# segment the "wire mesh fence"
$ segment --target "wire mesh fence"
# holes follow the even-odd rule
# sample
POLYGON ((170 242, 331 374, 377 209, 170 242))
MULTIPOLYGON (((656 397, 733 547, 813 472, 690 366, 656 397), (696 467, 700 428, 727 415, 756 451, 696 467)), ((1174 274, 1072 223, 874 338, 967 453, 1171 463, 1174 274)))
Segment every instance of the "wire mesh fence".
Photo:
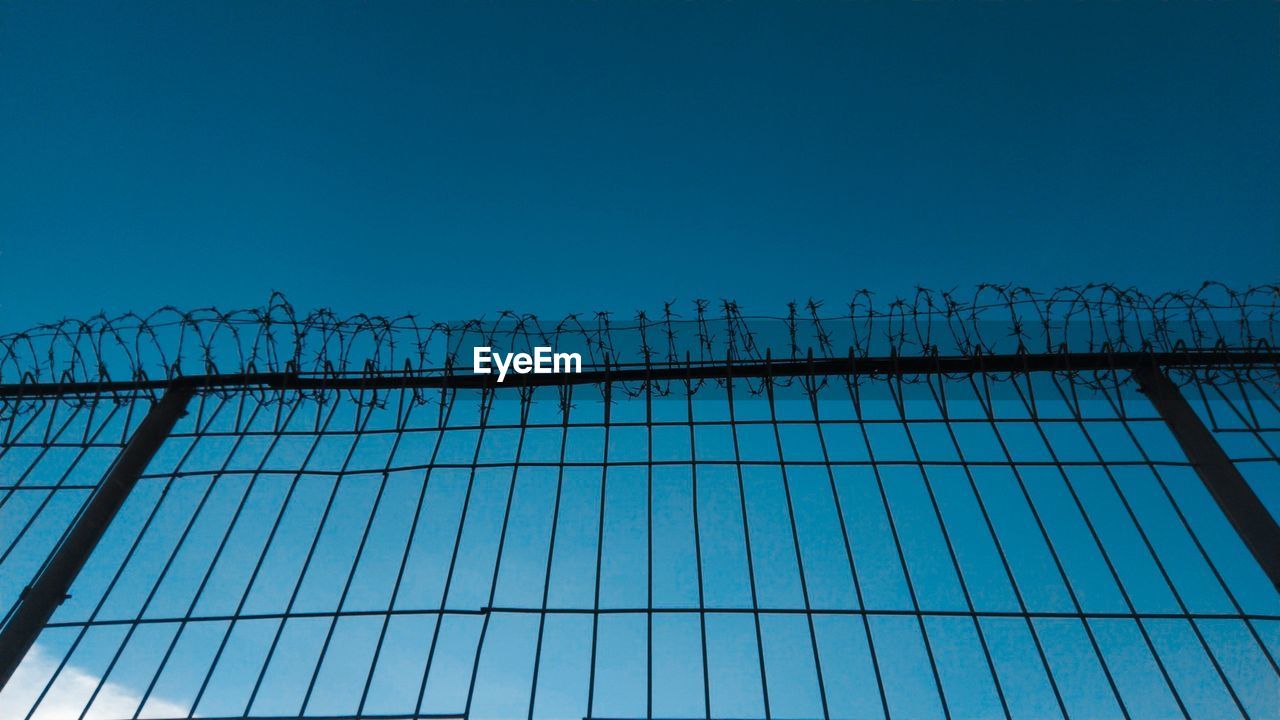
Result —
MULTIPOLYGON (((966 372, 831 372, 739 377, 731 354, 701 376, 646 378, 644 370, 590 384, 565 377, 541 386, 423 387, 421 374, 324 373, 307 387, 199 387, 0 695, 0 716, 19 718, 448 718, 1273 717, 1280 713, 1280 594, 1162 413, 1122 364, 1101 369, 994 371, 976 351, 966 372)), ((61 395, 29 384, 9 403, 0 455, 0 602, 7 623, 72 527, 165 385, 61 395)), ((1166 368, 1269 514, 1280 515, 1280 401, 1274 364, 1253 360, 1166 368)))

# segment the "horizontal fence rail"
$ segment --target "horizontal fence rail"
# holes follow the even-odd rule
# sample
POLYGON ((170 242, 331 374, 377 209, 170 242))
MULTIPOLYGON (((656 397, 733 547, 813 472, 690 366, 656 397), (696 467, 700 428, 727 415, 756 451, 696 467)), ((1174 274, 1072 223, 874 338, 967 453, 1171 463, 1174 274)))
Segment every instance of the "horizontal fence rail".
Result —
POLYGON ((1256 368, 1266 372, 1280 372, 1280 351, 1267 349, 1223 349, 1215 350, 1184 350, 1168 352, 1117 352, 947 356, 919 356, 816 358, 743 362, 728 360, 587 365, 581 373, 509 374, 502 383, 495 374, 474 374, 468 369, 445 368, 418 372, 376 371, 334 374, 286 372, 178 376, 170 379, 58 383, 38 382, 0 385, 0 398, 24 399, 164 390, 168 388, 306 390, 489 389, 654 381, 714 380, 726 378, 793 378, 835 375, 909 375, 1042 372, 1113 372, 1149 368, 1189 369, 1256 368))

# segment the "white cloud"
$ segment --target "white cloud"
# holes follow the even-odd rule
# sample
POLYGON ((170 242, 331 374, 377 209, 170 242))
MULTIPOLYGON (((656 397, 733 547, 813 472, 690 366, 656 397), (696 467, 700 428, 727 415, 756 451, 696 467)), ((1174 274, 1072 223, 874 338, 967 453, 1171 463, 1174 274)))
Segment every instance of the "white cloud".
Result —
MULTIPOLYGON (((57 667, 59 659, 51 656, 38 645, 31 649, 0 695, 0 718, 25 718, 57 667)), ((90 697, 101 681, 100 677, 69 664, 59 674, 56 681, 33 715, 31 720, 75 720, 79 718, 90 697)), ((135 689, 108 681, 102 688, 86 716, 86 720, 113 718, 133 718, 141 700, 141 693, 135 689)), ((187 716, 187 708, 154 696, 148 699, 145 717, 181 718, 187 716)))

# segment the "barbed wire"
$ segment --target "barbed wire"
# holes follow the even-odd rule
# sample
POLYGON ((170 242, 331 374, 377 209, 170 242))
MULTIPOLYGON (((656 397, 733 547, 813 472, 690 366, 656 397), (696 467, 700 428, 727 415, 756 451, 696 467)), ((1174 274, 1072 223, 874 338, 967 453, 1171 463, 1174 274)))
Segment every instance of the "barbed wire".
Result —
POLYGON ((95 382, 167 379, 190 375, 289 372, 328 375, 358 373, 431 372, 470 367, 472 347, 487 346, 498 352, 526 352, 539 345, 582 354, 584 366, 762 361, 766 358, 863 357, 1121 351, 1274 347, 1280 318, 1280 285, 1269 284, 1238 290, 1210 281, 1196 290, 1152 294, 1107 283, 1073 286, 1042 293, 1017 285, 981 284, 967 291, 917 288, 913 295, 881 302, 870 291, 858 290, 847 303, 792 302, 783 315, 753 315, 734 301, 665 302, 656 314, 640 311, 622 320, 614 313, 572 314, 553 322, 508 310, 466 321, 429 322, 416 315, 340 315, 326 308, 300 314, 282 293, 273 293, 263 307, 225 311, 214 307, 184 310, 169 306, 150 312, 63 320, 0 336, 0 384, 95 382))

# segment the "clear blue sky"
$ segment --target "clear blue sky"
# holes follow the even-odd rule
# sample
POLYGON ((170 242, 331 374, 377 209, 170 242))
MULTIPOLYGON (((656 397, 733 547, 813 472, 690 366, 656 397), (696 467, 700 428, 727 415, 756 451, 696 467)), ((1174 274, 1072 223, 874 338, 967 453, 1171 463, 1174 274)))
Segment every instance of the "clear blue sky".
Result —
MULTIPOLYGON (((55 318, 160 306, 255 305, 281 289, 299 306, 453 319, 506 308, 543 313, 652 308, 669 299, 736 297, 748 311, 778 311, 786 300, 1010 281, 1041 288, 1103 279, 1160 291, 1217 279, 1240 286, 1280 279, 1280 3, 474 3, 0 3, 0 332, 55 318)), ((980 477, 970 486, 938 434, 919 457, 915 436, 827 422, 824 437, 741 424, 747 478, 738 485, 739 436, 707 421, 727 417, 727 405, 664 404, 699 429, 654 441, 655 485, 639 469, 648 435, 540 432, 434 432, 428 407, 405 451, 375 434, 357 444, 330 434, 321 453, 257 436, 172 438, 57 617, 111 619, 202 617, 180 633, 173 623, 111 626, 68 651, 79 625, 49 631, 24 666, 28 679, 0 703, 21 718, 65 653, 71 659, 43 710, 57 718, 105 679, 108 699, 132 715, 153 678, 155 714, 295 712, 315 686, 314 712, 349 711, 368 680, 376 712, 425 711, 461 708, 480 616, 442 622, 440 661, 425 682, 425 610, 540 606, 539 588, 560 608, 637 607, 648 568, 645 489, 655 488, 655 598, 666 607, 691 607, 703 561, 711 607, 744 606, 758 581, 764 608, 796 610, 800 571, 821 607, 849 608, 855 548, 868 591, 856 608, 904 609, 909 581, 929 611, 960 609, 962 573, 983 612, 1010 612, 1015 580, 1036 612, 1173 611, 1175 590, 1195 611, 1228 612, 1227 588, 1252 612, 1275 614, 1277 598, 1162 431, 1142 435, 1177 489, 1167 497, 1118 431, 1102 447, 1008 422, 967 439, 980 477), (228 624, 216 614, 241 597, 248 612, 321 612, 321 616, 228 624), (383 611, 393 606, 423 613, 390 623, 390 651, 373 659, 383 611), (337 608, 375 614, 342 622, 321 666, 317 646, 337 608), (573 462, 561 513, 548 467, 573 462), (184 652, 232 638, 219 665, 184 652), (424 470, 439 437, 451 437, 429 488, 424 470), (1128 495, 1112 494, 1098 466, 1117 466, 1128 495), (1034 490, 1018 492, 1007 468, 1025 463, 1034 490), (1049 436, 1072 468, 1044 467, 1049 436), (281 521, 261 577, 248 571, 281 521), (403 595, 391 595, 386 577, 411 567, 403 595), (153 672, 166 647, 180 647, 163 676, 153 672), (1012 568, 1000 573, 996 546, 1011 548, 1012 568), (1137 530, 1157 532, 1151 556, 1137 530), (321 511, 339 491, 344 512, 321 511), (874 449, 889 484, 869 469, 874 449), (136 536, 147 543, 116 565, 136 536), (1176 569, 1165 584, 1155 561, 1176 569), (1050 524, 1037 535, 1031 510, 1050 524)), ((1184 623, 1149 622, 1151 655, 1131 620, 1098 621, 1095 652, 1074 618, 1036 621, 1073 717, 1172 716, 1176 687, 1198 717, 1232 717, 1231 685, 1254 717, 1276 716, 1277 679, 1262 653, 1280 654, 1280 622, 1263 621, 1256 641, 1239 619, 1203 622, 1222 682, 1184 623), (1117 701, 1103 689, 1102 661, 1118 675, 1117 701), (1154 656, 1171 665, 1172 681, 1161 681, 1154 656)), ((712 626, 705 667, 692 617, 655 623, 662 714, 759 715, 755 635, 747 615, 712 626)), ((879 712, 860 627, 824 620, 812 631, 792 612, 766 616, 761 634, 775 717, 818 717, 815 648, 830 653, 832 716, 879 712)), ((539 711, 582 718, 591 638, 601 643, 597 716, 642 714, 643 624, 625 614, 593 631, 572 614, 549 622, 539 711)), ((927 621, 957 716, 996 716, 996 675, 1021 716, 1054 717, 1054 700, 1035 664, 1030 633, 994 617, 982 627, 1003 667, 986 676, 972 622, 940 615, 927 621)), ((10 453, 6 471, 28 483, 0 521, 0 540, 15 559, 0 588, 7 605, 73 513, 78 491, 44 513, 42 482, 96 482, 103 469, 71 444, 52 453, 10 453)), ((532 680, 534 617, 496 614, 480 662, 477 716, 522 714, 532 680)), ((907 618, 883 616, 865 625, 885 654, 888 705, 901 717, 939 716, 922 635, 907 618)), ((773 417, 760 398, 736 404, 741 417, 773 417)), ((572 422, 593 424, 601 405, 580 402, 572 422)), ((612 416, 644 417, 635 399, 612 416)))
POLYGON ((543 313, 650 308, 669 298, 736 297, 750 310, 774 310, 793 296, 843 300, 862 286, 888 293, 1002 280, 1040 287, 1105 279, 1156 290, 1197 285, 1205 277, 1240 285, 1276 280, 1280 259, 1280 6, 1275 2, 1078 4, 584 3, 393 4, 5 2, 0 17, 0 330, 71 315, 179 305, 255 305, 279 288, 302 307, 458 318, 506 308, 543 313))

